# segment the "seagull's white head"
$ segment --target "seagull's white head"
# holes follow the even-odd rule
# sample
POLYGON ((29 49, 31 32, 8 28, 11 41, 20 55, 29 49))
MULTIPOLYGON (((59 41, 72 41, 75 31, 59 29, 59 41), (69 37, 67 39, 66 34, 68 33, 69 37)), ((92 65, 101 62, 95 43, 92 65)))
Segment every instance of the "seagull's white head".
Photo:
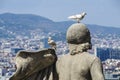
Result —
POLYGON ((85 12, 81 13, 81 15, 88 15, 86 14, 88 13, 85 12))
POLYGON ((53 37, 48 37, 48 40, 51 40, 52 38, 53 37))

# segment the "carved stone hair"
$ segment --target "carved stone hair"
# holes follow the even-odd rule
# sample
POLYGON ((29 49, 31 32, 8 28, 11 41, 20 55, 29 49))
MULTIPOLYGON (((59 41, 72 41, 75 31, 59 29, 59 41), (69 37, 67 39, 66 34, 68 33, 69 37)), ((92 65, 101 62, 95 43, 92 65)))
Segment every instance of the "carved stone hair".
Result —
POLYGON ((87 43, 77 44, 79 45, 70 44, 68 45, 69 47, 70 54, 73 55, 80 53, 85 52, 90 49, 91 49, 92 45, 90 43, 86 42, 87 43))
POLYGON ((87 51, 87 50, 92 48, 91 41, 90 31, 89 30, 86 26, 87 25, 85 25, 81 23, 76 23, 72 25, 68 28, 66 36, 67 41, 69 45, 69 49, 71 54, 74 54, 82 52, 87 51))

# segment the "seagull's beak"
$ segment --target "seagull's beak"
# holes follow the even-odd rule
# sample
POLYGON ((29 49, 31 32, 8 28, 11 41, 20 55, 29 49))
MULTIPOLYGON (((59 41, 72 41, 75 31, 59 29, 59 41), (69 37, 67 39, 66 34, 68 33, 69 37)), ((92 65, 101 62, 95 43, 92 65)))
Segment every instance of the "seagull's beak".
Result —
POLYGON ((85 12, 81 13, 84 15, 87 15, 87 13, 85 12))

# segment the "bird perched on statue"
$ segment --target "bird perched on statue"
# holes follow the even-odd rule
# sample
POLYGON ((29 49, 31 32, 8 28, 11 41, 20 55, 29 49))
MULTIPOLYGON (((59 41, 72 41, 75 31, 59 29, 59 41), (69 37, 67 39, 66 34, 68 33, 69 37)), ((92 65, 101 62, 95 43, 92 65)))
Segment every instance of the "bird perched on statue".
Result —
POLYGON ((48 37, 48 43, 51 47, 52 48, 56 50, 56 44, 54 40, 53 41, 51 37, 48 37))
POLYGON ((79 23, 80 23, 80 19, 81 20, 85 17, 86 13, 84 12, 80 13, 82 14, 78 14, 70 16, 67 18, 75 20, 79 23))

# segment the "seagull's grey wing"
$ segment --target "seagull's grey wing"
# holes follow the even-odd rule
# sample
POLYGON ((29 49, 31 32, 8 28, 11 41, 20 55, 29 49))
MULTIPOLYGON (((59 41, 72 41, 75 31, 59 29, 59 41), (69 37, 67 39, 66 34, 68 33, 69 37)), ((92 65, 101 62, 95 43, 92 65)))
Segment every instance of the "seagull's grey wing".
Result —
POLYGON ((76 19, 76 16, 72 15, 74 16, 70 16, 67 18, 72 19, 76 19))

